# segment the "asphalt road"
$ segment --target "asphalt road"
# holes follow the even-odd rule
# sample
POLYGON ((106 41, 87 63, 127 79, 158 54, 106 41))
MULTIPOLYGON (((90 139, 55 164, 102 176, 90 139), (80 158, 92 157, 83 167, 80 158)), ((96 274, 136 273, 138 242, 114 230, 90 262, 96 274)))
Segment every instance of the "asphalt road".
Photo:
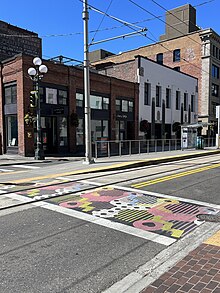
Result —
POLYGON ((31 208, 27 210, 20 211, 1 217, 0 225, 1 233, 0 244, 1 248, 0 265, 1 269, 0 280, 0 292, 7 293, 65 292, 101 292, 111 285, 136 269, 164 249, 162 244, 152 245, 153 242, 120 232, 58 213, 40 208, 31 208))
MULTIPOLYGON (((139 214, 148 212, 149 206, 154 208, 157 202, 167 205, 166 196, 178 198, 181 205, 187 200, 187 207, 191 204, 197 208, 201 206, 217 209, 220 202, 218 190, 219 186, 218 179, 220 174, 219 155, 164 164, 120 172, 66 176, 69 180, 84 179, 83 184, 67 182, 62 186, 40 188, 40 183, 49 183, 53 179, 32 180, 26 186, 26 192, 18 192, 19 188, 23 188, 22 184, 14 187, 10 186, 10 190, 4 189, 4 183, 0 187, 2 193, 0 203, 2 207, 24 202, 50 194, 61 194, 61 198, 49 198, 45 201, 34 205, 27 205, 0 211, 0 223, 1 233, 0 244, 1 248, 0 259, 0 293, 31 293, 42 292, 77 293, 86 292, 95 293, 102 292, 112 285, 151 260, 156 259, 158 254, 164 253, 164 259, 169 256, 168 249, 175 251, 199 241, 196 231, 202 234, 212 227, 213 223, 205 223, 197 226, 192 222, 186 234, 183 228, 173 230, 169 228, 153 231, 151 226, 134 227, 139 214), (141 201, 137 212, 131 209, 131 201, 135 207, 137 198, 141 201), (93 190, 101 184, 113 184, 111 188, 107 186, 93 190), (113 208, 116 216, 112 218, 108 215, 113 208), (86 189, 89 185, 91 190, 81 194, 80 190, 86 189), (70 195, 73 190, 79 191, 78 195, 70 195), (103 212, 95 220, 94 213, 103 212), (143 210, 143 203, 149 205, 147 209, 143 210), (149 202, 143 202, 148 198, 149 202), (121 213, 116 212, 117 208, 121 213)), ((71 171, 71 164, 66 163, 41 169, 40 174, 45 176, 53 173, 55 168, 61 172, 71 171)), ((24 178, 26 173, 16 173, 16 180, 24 178)), ((33 177, 39 175, 39 171, 35 170, 30 171, 33 177)))

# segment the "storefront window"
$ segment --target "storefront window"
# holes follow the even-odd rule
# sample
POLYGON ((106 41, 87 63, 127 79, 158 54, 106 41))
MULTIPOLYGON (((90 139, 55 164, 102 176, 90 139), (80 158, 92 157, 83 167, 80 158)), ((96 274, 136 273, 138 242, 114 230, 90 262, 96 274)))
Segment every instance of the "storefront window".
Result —
POLYGON ((101 120, 92 120, 91 123, 91 138, 94 143, 96 140, 101 138, 102 129, 101 120))
POLYGON ((98 96, 90 95, 90 107, 93 109, 102 109, 102 97, 98 96))
POLYGON ((67 136, 67 118, 65 117, 58 117, 59 134, 59 146, 66 146, 68 145, 67 136))
POLYGON ((16 104, 17 102, 17 85, 13 85, 9 86, 5 86, 5 104, 16 104))
POLYGON ((107 98, 103 97, 103 108, 104 110, 108 110, 109 108, 109 98, 107 98))
POLYGON ((121 111, 121 100, 117 99, 116 100, 116 111, 121 111))
POLYGON ((17 119, 17 115, 12 115, 14 116, 7 116, 6 118, 7 136, 7 146, 17 146, 18 144, 18 134, 17 119))
POLYGON ((103 108, 104 110, 108 110, 109 108, 109 98, 107 98, 103 97, 103 108))
POLYGON ((128 112, 128 101, 126 100, 122 100, 122 112, 128 112))
POLYGON ((129 102, 129 112, 133 112, 133 106, 134 108, 133 101, 129 101, 128 104, 129 102))
POLYGON ((108 121, 107 120, 103 120, 103 134, 102 132, 103 137, 108 137, 108 121))
POLYGON ((79 107, 83 107, 83 94, 79 93, 76 93, 76 106, 79 107))
POLYGON ((97 140, 101 140, 103 138, 108 138, 108 121, 106 120, 92 120, 91 123, 91 138, 94 143, 97 140))
POLYGON ((49 104, 57 104, 57 89, 47 88, 46 89, 46 103, 49 104))
POLYGON ((125 121, 122 121, 116 120, 116 140, 124 140, 125 138, 125 121))
POLYGON ((84 143, 84 130, 83 119, 79 119, 79 124, 77 128, 76 129, 76 145, 83 145, 84 143))
POLYGON ((125 130, 125 121, 120 121, 120 130, 125 130))

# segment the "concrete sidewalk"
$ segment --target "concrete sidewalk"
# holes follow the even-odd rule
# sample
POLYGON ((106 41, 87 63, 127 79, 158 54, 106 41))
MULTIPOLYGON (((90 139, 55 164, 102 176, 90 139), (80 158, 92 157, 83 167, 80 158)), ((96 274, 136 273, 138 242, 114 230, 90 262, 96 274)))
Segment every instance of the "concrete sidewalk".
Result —
POLYGON ((67 156, 46 156, 44 160, 35 160, 34 157, 25 157, 17 155, 9 155, 5 154, 0 156, 0 166, 7 166, 17 164, 31 164, 51 162, 60 162, 60 161, 73 163, 72 168, 78 170, 88 172, 93 172, 100 171, 104 170, 121 169, 144 166, 149 165, 153 165, 161 163, 166 162, 176 161, 184 159, 191 158, 213 155, 220 153, 220 149, 212 148, 206 148, 208 149, 198 150, 193 149, 181 151, 181 150, 152 153, 128 155, 121 156, 97 158, 94 164, 83 164, 84 159, 83 157, 67 156))
POLYGON ((177 293, 175 292, 206 293, 220 293, 220 230, 211 237, 205 241, 170 269, 147 287, 141 293, 149 293, 156 292, 154 293, 170 292, 177 293))

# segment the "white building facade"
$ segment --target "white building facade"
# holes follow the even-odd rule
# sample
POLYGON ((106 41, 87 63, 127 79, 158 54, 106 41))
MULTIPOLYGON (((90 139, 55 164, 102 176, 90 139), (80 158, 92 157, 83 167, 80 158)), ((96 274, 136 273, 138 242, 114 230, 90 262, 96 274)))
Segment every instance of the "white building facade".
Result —
POLYGON ((197 78, 191 76, 165 66, 141 56, 136 56, 137 72, 137 81, 139 84, 139 119, 140 125, 143 120, 148 122, 148 127, 147 131, 139 131, 140 138, 144 136, 147 138, 171 138, 177 135, 175 126, 198 122, 198 82, 197 78))

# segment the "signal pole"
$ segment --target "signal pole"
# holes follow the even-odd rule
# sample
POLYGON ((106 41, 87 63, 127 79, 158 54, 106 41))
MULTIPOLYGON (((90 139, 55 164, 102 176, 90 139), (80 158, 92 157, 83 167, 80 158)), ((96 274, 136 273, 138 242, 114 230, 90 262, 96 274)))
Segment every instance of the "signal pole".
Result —
POLYGON ((84 162, 85 164, 89 164, 94 163, 94 159, 92 157, 91 133, 91 118, 90 97, 90 86, 89 65, 89 55, 88 34, 88 22, 89 18, 88 7, 88 2, 87 0, 83 0, 83 11, 84 33, 84 90, 85 104, 84 108, 85 118, 85 158, 84 162))

